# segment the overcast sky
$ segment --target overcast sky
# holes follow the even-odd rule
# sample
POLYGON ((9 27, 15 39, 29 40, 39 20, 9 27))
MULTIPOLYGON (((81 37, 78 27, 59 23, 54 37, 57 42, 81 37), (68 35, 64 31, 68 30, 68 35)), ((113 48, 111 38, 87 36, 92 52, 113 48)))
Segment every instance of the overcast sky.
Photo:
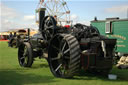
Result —
MULTIPOLYGON (((93 20, 96 15, 98 19, 102 20, 109 17, 114 17, 127 18, 128 0, 66 0, 69 8, 71 12, 71 19, 76 22, 78 22, 89 25, 91 20, 93 20)), ((35 23, 35 10, 39 1, 40 0, 1 0, 0 5, 0 21, 1 25, 0 26, 0 31, 8 30, 8 29, 25 28, 29 27, 32 28, 36 28, 37 30, 38 26, 35 23)))

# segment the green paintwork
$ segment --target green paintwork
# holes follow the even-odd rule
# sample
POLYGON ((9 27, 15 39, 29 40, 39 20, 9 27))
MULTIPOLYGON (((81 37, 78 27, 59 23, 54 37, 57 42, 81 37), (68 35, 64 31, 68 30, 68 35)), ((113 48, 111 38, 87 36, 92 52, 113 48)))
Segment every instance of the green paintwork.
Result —
POLYGON ((107 21, 103 20, 105 21, 91 21, 92 26, 94 26, 98 28, 100 32, 100 34, 104 35, 110 38, 116 38, 117 40, 117 51, 116 49, 117 52, 128 53, 128 19, 124 19, 126 20, 116 20, 114 21, 113 19, 112 24, 112 33, 108 34, 105 33, 105 22, 107 21))

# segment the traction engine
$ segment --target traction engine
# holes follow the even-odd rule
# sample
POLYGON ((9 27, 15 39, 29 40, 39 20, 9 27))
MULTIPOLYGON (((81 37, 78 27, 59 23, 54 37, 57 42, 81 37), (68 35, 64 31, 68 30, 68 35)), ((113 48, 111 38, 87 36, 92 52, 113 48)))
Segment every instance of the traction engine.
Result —
POLYGON ((103 73, 107 73, 112 69, 114 53, 114 49, 116 44, 116 39, 110 39, 104 36, 100 35, 100 34, 97 28, 92 26, 88 26, 81 24, 76 24, 72 26, 62 26, 58 25, 58 23, 55 17, 53 16, 45 16, 45 10, 44 8, 40 8, 39 13, 39 32, 31 37, 30 37, 28 32, 28 37, 21 41, 18 47, 18 56, 19 64, 24 67, 31 67, 35 58, 40 57, 38 58, 43 58, 47 59, 50 69, 54 76, 58 77, 67 78, 72 77, 78 73, 81 69, 84 69, 86 71, 99 72, 103 73))

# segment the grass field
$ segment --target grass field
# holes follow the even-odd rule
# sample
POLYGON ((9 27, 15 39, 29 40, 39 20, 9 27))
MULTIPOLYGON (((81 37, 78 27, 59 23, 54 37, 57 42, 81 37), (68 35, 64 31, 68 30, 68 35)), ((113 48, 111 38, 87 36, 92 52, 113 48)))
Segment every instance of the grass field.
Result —
POLYGON ((32 68, 23 68, 19 66, 17 58, 17 49, 13 48, 9 48, 7 44, 7 42, 0 42, 0 85, 128 85, 128 70, 120 70, 114 67, 111 72, 113 74, 115 74, 119 77, 118 78, 117 80, 110 80, 106 78, 101 76, 97 76, 90 74, 82 74, 85 76, 76 76, 72 79, 63 79, 54 77, 50 71, 49 67, 47 63, 43 58, 42 60, 36 59, 36 60, 33 65, 32 68))

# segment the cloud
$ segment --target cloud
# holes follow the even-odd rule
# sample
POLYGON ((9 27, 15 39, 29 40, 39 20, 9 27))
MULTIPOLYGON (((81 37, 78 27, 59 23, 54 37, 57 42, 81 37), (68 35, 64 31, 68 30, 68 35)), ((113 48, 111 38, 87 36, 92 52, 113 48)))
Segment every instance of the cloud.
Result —
POLYGON ((80 21, 79 23, 89 26, 90 26, 90 21, 80 21))
POLYGON ((70 16, 71 20, 72 22, 73 20, 72 24, 74 24, 78 23, 79 19, 79 16, 77 14, 73 14, 70 16))
POLYGON ((26 15, 22 16, 24 15, 18 13, 15 9, 11 8, 10 8, 4 4, 2 3, 0 3, 1 10, 0 17, 0 31, 7 31, 11 29, 15 29, 28 28, 33 28, 37 29, 38 27, 35 23, 34 25, 35 19, 34 21, 35 17, 34 15, 26 15), (32 23, 34 24, 29 24, 32 23))
POLYGON ((79 16, 75 14, 72 14, 71 16, 71 20, 75 21, 76 23, 79 19, 79 16))
POLYGON ((12 28, 17 27, 17 24, 13 22, 14 19, 18 17, 19 14, 16 12, 17 11, 13 9, 8 7, 5 5, 1 3, 0 4, 1 9, 0 18, 1 16, 0 21, 1 21, 0 24, 1 24, 0 27, 0 31, 6 31, 12 28))
POLYGON ((25 15, 24 18, 25 21, 28 21, 35 20, 35 15, 25 15))
POLYGON ((16 29, 20 28, 20 25, 19 24, 8 20, 2 19, 1 26, 1 27, 0 31, 7 31, 12 29, 16 29))
POLYGON ((19 14, 16 12, 17 11, 13 9, 8 7, 5 5, 1 3, 0 2, 1 12, 0 14, 1 18, 12 19, 18 17, 19 14))
POLYGON ((128 4, 126 5, 114 6, 110 8, 107 8, 106 7, 105 12, 110 13, 126 13, 128 8, 128 4))
POLYGON ((88 25, 90 25, 90 21, 80 20, 79 16, 76 14, 72 14, 71 17, 72 22, 73 20, 73 24, 80 23, 86 25, 90 26, 88 25))
POLYGON ((18 29, 29 28, 38 29, 38 27, 35 23, 29 24, 30 23, 23 24, 11 21, 7 20, 2 20, 1 24, 1 28, 0 31, 8 31, 14 29, 18 29))

